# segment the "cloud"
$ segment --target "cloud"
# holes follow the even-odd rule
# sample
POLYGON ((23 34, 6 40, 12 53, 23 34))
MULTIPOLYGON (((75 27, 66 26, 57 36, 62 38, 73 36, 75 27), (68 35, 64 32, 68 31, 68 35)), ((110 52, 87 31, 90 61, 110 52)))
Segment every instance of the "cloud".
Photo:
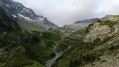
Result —
POLYGON ((13 0, 21 3, 24 5, 29 8, 32 8, 35 12, 36 13, 39 15, 42 15, 46 17, 52 22, 60 26, 67 24, 69 24, 74 23, 74 22, 79 20, 93 18, 98 17, 102 17, 108 14, 119 14, 119 1, 115 0, 13 0))

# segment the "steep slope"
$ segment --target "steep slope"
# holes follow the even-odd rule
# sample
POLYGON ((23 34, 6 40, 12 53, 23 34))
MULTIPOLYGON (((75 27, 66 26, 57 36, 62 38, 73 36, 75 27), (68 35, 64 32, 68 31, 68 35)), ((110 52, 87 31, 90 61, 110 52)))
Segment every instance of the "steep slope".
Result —
POLYGON ((58 26, 52 23, 45 18, 46 17, 36 15, 33 10, 25 7, 21 4, 17 2, 13 2, 12 0, 0 0, 0 6, 2 6, 7 12, 11 14, 15 17, 19 16, 25 19, 25 20, 30 21, 34 23, 35 24, 37 24, 47 29, 52 28, 58 27, 58 26), (31 21, 31 20, 32 20, 33 21, 31 21))
POLYGON ((20 21, 18 23, 22 29, 29 31, 29 32, 33 31, 42 32, 47 32, 49 31, 44 28, 40 26, 29 21, 27 21, 24 19, 19 17, 18 21, 20 21))
POLYGON ((119 45, 119 31, 118 33, 119 29, 119 17, 118 15, 116 16, 111 16, 98 21, 91 25, 89 29, 88 28, 88 33, 86 35, 84 39, 84 42, 90 42, 94 41, 94 40, 99 38, 103 41, 108 39, 109 40, 104 43, 102 45, 101 43, 99 47, 95 48, 96 49, 92 52, 97 51, 101 52, 101 50, 103 51, 101 57, 100 55, 100 60, 98 60, 92 63, 86 65, 83 67, 110 67, 108 66, 113 67, 118 67, 119 65, 119 58, 118 60, 119 55, 118 51, 119 45), (90 34, 95 34, 94 36, 90 34), (87 37, 90 36, 89 38, 87 37), (91 40, 90 38, 91 36, 91 40), (100 29, 97 29, 98 28, 100 29), (93 37, 95 38, 92 38, 93 37))
MULTIPOLYGON (((54 57, 53 49, 52 49, 56 42, 60 40, 60 35, 53 33, 45 31, 46 32, 40 32, 30 31, 30 33, 26 31, 26 28, 25 30, 19 27, 22 27, 20 26, 19 26, 17 21, 16 19, 18 18, 14 18, 6 12, 0 7, 0 67, 45 67, 45 63, 51 58, 54 57)), ((25 24, 24 22, 23 24, 25 24)))
POLYGON ((90 25, 87 29, 85 37, 84 36, 83 41, 81 40, 77 41, 73 41, 73 39, 65 39, 61 42, 63 42, 60 46, 59 44, 59 49, 61 49, 62 47, 63 50, 59 50, 62 52, 63 51, 63 53, 62 57, 59 58, 55 64, 54 67, 64 67, 62 66, 69 67, 119 67, 119 54, 118 50, 119 46, 119 23, 118 19, 119 21, 119 16, 110 16, 112 17, 105 18, 101 20, 96 21, 90 25), (63 44, 65 45, 62 45, 63 44), (66 50, 67 49, 69 50, 66 50))
POLYGON ((7 14, 0 6, 0 32, 5 31, 19 30, 21 28, 17 25, 19 24, 15 21, 15 17, 14 19, 10 14, 7 14), (9 23, 8 24, 8 22, 9 22, 9 23))
POLYGON ((90 28, 88 30, 86 36, 85 34, 84 42, 88 42, 93 41, 98 38, 102 39, 101 40, 105 39, 105 38, 110 36, 110 37, 116 34, 118 34, 119 28, 118 30, 119 26, 118 24, 119 24, 118 18, 119 20, 119 16, 113 16, 111 17, 105 18, 101 20, 99 20, 90 25, 90 28))

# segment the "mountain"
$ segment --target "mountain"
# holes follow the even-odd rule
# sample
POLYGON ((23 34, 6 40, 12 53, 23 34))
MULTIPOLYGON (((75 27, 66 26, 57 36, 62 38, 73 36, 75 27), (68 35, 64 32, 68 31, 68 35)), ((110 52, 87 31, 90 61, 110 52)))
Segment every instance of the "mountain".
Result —
MULTIPOLYGON (((46 28, 48 23, 49 25, 49 21, 41 16, 40 16, 34 20, 34 18, 35 14, 31 15, 32 14, 27 14, 30 15, 26 17, 25 14, 28 12, 21 14, 11 13, 14 8, 11 9, 3 7, 4 6, 2 2, 4 1, 0 0, 0 4, 2 7, 0 7, 0 67, 119 67, 119 15, 109 16, 104 17, 106 18, 98 19, 98 20, 91 23, 79 23, 68 25, 63 26, 65 27, 55 28, 56 30, 50 28, 50 30, 55 30, 52 32, 50 31, 50 32, 45 29, 41 26, 40 25, 42 24, 46 26, 46 28), (71 34, 66 36, 61 33, 69 33, 71 34), (43 23, 40 22, 43 21, 43 23)), ((7 2, 12 2, 12 0, 3 0, 7 2)))
POLYGON ((109 67, 113 66, 114 67, 118 67, 119 65, 118 66, 119 61, 116 60, 119 60, 117 57, 119 57, 118 49, 119 47, 119 20, 118 22, 119 18, 119 15, 114 15, 116 16, 110 16, 106 18, 100 20, 96 22, 91 25, 90 26, 88 29, 88 31, 86 35, 85 36, 83 41, 86 42, 93 42, 97 40, 99 43, 99 41, 101 42, 97 48, 95 48, 95 49, 92 53, 96 52, 100 52, 99 54, 97 53, 99 57, 100 60, 98 60, 92 63, 90 64, 86 64, 85 66, 91 67, 101 67, 99 66, 104 67, 109 67), (93 66, 91 65, 92 64, 93 64, 93 66), (111 66, 110 64, 111 62, 111 66), (103 63, 100 63, 101 62, 103 63))
POLYGON ((64 27, 60 27, 57 29, 63 33, 63 34, 68 35, 69 35, 77 31, 77 30, 81 30, 86 28, 86 26, 87 28, 90 23, 78 23, 76 24, 71 24, 62 26, 64 27))
POLYGON ((57 49, 59 52, 63 52, 63 55, 58 59, 54 65, 54 67, 64 67, 62 66, 69 67, 119 67, 119 60, 118 62, 119 58, 118 59, 119 55, 119 25, 119 15, 115 15, 117 16, 113 16, 109 17, 96 21, 89 25, 87 29, 86 28, 85 36, 82 38, 81 39, 76 37, 65 37, 63 38, 61 43, 59 45, 57 49))
MULTIPOLYGON (((64 25, 63 27, 59 27, 58 30, 62 32, 63 34, 68 35, 75 35, 73 36, 77 35, 81 35, 79 34, 85 29, 92 23, 96 21, 101 20, 98 18, 94 18, 90 19, 87 19, 80 21, 75 22, 74 24, 64 25)), ((101 19, 110 17, 114 16, 116 15, 106 15, 105 17, 101 18, 101 19)))
POLYGON ((97 20, 99 20, 99 18, 94 18, 90 19, 87 19, 78 21, 73 24, 82 23, 91 23, 97 20))
POLYGON ((107 16, 100 18, 102 19, 114 16, 117 16, 115 15, 105 15, 107 16))
MULTIPOLYGON (((19 25, 19 22, 17 18, 15 18, 8 13, 2 8, 0 6, 0 67, 45 67, 45 63, 51 58, 53 58, 55 55, 53 51, 53 46, 56 45, 56 42, 59 41, 61 36, 58 34, 53 33, 48 31, 42 32, 32 30, 31 29, 29 33, 26 28, 25 30, 23 25, 28 26, 28 27, 31 26, 33 27, 29 29, 36 28, 37 28, 37 26, 33 26, 30 22, 26 21, 23 18, 20 22, 22 25, 23 26, 19 25)), ((20 18, 19 20, 21 20, 20 18)))
POLYGON ((87 19, 80 21, 75 22, 74 24, 64 25, 63 27, 59 27, 59 30, 63 32, 65 35, 69 35, 73 33, 74 35, 75 32, 78 33, 76 32, 86 28, 87 26, 88 28, 88 25, 97 20, 99 20, 99 18, 93 18, 91 19, 87 19))
POLYGON ((47 32, 49 31, 37 24, 32 23, 29 21, 28 21, 23 18, 19 18, 18 21, 18 23, 20 27, 22 30, 26 30, 30 32, 34 31, 41 32, 47 32))
POLYGON ((31 23, 37 24, 45 28, 46 29, 58 27, 58 26, 54 24, 47 20, 48 19, 42 16, 36 15, 32 9, 24 7, 23 5, 17 2, 15 2, 11 0, 0 0, 0 6, 6 10, 7 12, 11 14, 15 17, 21 17, 28 21, 33 22, 31 23))

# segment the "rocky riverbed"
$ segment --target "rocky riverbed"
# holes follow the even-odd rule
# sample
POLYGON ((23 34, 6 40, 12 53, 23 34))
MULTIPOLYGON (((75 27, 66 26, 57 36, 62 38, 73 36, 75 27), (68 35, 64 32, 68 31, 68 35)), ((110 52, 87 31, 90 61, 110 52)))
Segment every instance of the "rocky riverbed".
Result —
POLYGON ((55 62, 62 54, 63 53, 59 53, 56 51, 58 44, 56 44, 53 49, 54 54, 55 52, 55 57, 54 57, 46 62, 46 67, 51 67, 55 62))

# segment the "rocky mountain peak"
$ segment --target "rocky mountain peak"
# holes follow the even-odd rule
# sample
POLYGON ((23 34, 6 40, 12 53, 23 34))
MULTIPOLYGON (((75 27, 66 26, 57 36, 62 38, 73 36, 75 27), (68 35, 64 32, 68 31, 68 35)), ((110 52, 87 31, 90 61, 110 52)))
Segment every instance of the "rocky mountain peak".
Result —
MULTIPOLYGON (((15 2, 11 0, 2 0, 0 1, 2 4, 1 5, 5 10, 11 14, 15 15, 20 14, 24 15, 25 16, 31 18, 29 19, 34 19, 40 16, 36 15, 32 9, 24 7, 21 3, 15 2)), ((40 17, 42 17, 41 15, 40 17)))
POLYGON ((26 19, 26 17, 29 18, 27 19, 28 21, 33 20, 32 23, 34 23, 34 24, 40 24, 40 26, 41 26, 47 29, 49 28, 59 27, 46 19, 48 19, 43 17, 43 16, 36 15, 35 12, 31 9, 30 8, 27 8, 21 4, 22 3, 15 2, 11 0, 0 0, 0 6, 5 9, 4 10, 5 10, 12 15, 16 17, 19 17, 19 15, 22 15, 22 17, 20 16, 22 18, 26 19), (41 20, 41 21, 37 21, 37 20, 41 20), (28 19, 29 19, 29 20, 28 19))

